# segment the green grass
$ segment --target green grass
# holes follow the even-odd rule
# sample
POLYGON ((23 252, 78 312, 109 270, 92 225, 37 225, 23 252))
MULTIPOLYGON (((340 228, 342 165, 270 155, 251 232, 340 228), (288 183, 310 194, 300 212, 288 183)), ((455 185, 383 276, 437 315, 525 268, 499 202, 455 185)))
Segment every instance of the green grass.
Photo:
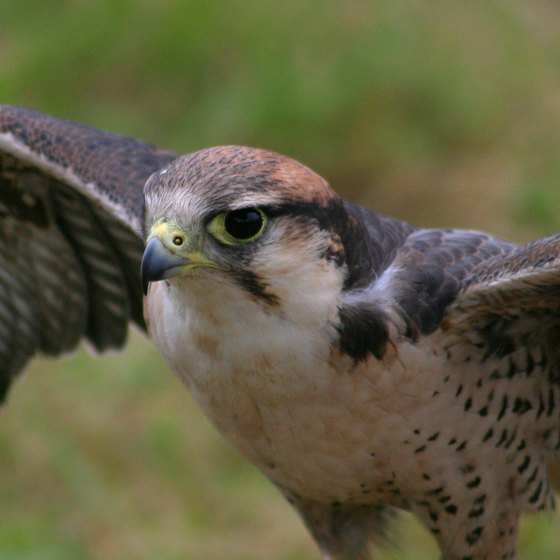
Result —
MULTIPOLYGON (((334 1, 139 1, 0 0, 0 102, 21 105, 141 138, 181 152, 224 143, 257 145, 290 154, 321 172, 345 197, 422 225, 453 225, 485 229, 522 241, 560 229, 560 34, 560 9, 554 3, 495 0, 466 2, 334 1)), ((37 362, 12 392, 0 426, 0 560, 162 559, 303 560, 317 557, 314 548, 296 516, 267 481, 221 440, 150 346, 135 337, 124 355, 96 360, 79 351, 77 358, 62 362, 37 362)), ((560 521, 530 518, 523 522, 524 558, 556 558, 560 550, 560 521)), ((433 541, 406 515, 396 550, 388 549, 382 558, 436 558, 433 541)))

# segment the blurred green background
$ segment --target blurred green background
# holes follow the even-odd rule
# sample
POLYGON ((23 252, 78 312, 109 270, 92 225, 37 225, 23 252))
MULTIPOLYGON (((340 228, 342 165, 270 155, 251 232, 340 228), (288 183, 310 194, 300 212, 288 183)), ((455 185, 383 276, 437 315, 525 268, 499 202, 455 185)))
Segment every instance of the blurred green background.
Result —
MULTIPOLYGON (((301 160, 329 179, 336 189, 350 199, 423 226, 448 225, 483 229, 521 241, 560 230, 560 6, 553 0, 394 1, 227 1, 99 1, 0 0, 0 102, 15 104, 133 136, 179 152, 225 143, 249 144, 279 151, 301 160)), ((65 363, 37 361, 12 392, 0 423, 0 560, 149 560, 215 560, 314 559, 318 555, 298 519, 272 486, 220 439, 149 344, 136 334, 124 355, 96 360, 83 350, 65 363)), ((523 526, 524 559, 559 558, 560 520, 556 517, 527 519, 523 526)), ((438 557, 432 539, 406 515, 394 547, 382 552, 378 558, 419 560, 438 557)))

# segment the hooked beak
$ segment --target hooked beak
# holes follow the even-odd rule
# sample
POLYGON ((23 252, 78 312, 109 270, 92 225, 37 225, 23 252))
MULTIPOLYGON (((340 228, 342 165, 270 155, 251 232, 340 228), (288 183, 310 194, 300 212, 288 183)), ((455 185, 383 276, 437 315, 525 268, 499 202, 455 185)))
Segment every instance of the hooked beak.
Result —
POLYGON ((170 278, 180 275, 187 266, 192 263, 190 258, 172 252, 166 248, 164 244, 158 237, 154 236, 149 239, 142 259, 141 270, 142 283, 144 294, 147 294, 149 283, 152 282, 170 278))

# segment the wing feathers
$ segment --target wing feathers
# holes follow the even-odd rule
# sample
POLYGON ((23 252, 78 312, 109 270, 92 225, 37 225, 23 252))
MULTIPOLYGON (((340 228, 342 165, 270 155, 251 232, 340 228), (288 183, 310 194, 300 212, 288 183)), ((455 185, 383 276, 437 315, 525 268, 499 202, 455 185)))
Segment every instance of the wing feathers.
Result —
POLYGON ((102 226, 93 216, 84 200, 62 196, 62 192, 56 192, 55 204, 58 226, 68 241, 83 272, 87 285, 88 303, 87 324, 85 336, 98 351, 122 345, 126 339, 129 304, 127 291, 120 265, 109 240, 102 226))
MULTIPOLYGON (((461 315, 463 321, 474 321, 475 318, 490 314, 521 314, 525 313, 533 315, 538 312, 551 312, 560 306, 560 236, 555 236, 534 242, 519 248, 509 255, 493 257, 479 264, 465 279, 458 297, 448 311, 446 320, 451 323, 456 323, 461 315)), ((560 315, 558 321, 560 325, 560 315)))
MULTIPOLYGON (((12 236, 6 236, 5 227, 0 235, 0 312, 2 317, 0 335, 1 393, 5 392, 10 381, 38 349, 45 354, 55 355, 68 351, 78 343, 87 317, 86 308, 87 296, 84 278, 73 253, 64 237, 55 231, 50 232, 49 236, 22 227, 20 223, 11 222, 12 236)), ((3 219, 4 227, 9 219, 3 219)))
MULTIPOLYGON (((39 312, 40 349, 44 354, 55 355, 70 351, 79 341, 87 320, 87 287, 83 272, 69 243, 59 231, 54 230, 47 236, 34 234, 30 239, 28 244, 23 250, 27 252, 31 260, 29 268, 22 268, 20 277, 25 274, 32 275, 35 279, 33 288, 38 296, 39 312)), ((29 291, 25 294, 28 298, 29 291)))
POLYGON ((23 109, 0 106, 0 399, 5 393, 12 379, 37 352, 54 356, 72 350, 84 336, 98 351, 121 346, 125 342, 129 319, 143 327, 142 298, 139 270, 142 253, 143 186, 149 175, 168 164, 177 156, 130 138, 104 132, 23 109))
POLYGON ((142 232, 143 198, 143 185, 149 175, 175 159, 175 154, 161 150, 135 139, 94 129, 86 126, 62 120, 25 109, 0 105, 0 150, 12 155, 17 161, 28 164, 46 176, 58 179, 64 184, 71 186, 81 194, 106 207, 111 214, 124 222, 141 236, 142 232))

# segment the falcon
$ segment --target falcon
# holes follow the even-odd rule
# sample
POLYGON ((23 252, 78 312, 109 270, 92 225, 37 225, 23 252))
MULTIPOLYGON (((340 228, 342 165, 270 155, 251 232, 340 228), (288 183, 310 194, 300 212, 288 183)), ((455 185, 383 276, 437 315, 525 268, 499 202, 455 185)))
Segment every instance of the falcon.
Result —
POLYGON ((132 139, 103 132, 27 110, 3 106, 0 112, 0 388, 4 396, 11 382, 35 354, 60 355, 86 339, 97 351, 123 346, 130 321, 143 328, 220 432, 268 476, 298 511, 326 559, 369 559, 395 510, 412 511, 436 538, 445 560, 516 559, 516 533, 520 511, 552 509, 555 500, 549 472, 560 454, 560 235, 520 246, 474 230, 420 229, 342 200, 320 176, 296 161, 269 151, 234 146, 216 147, 179 157, 132 139))

